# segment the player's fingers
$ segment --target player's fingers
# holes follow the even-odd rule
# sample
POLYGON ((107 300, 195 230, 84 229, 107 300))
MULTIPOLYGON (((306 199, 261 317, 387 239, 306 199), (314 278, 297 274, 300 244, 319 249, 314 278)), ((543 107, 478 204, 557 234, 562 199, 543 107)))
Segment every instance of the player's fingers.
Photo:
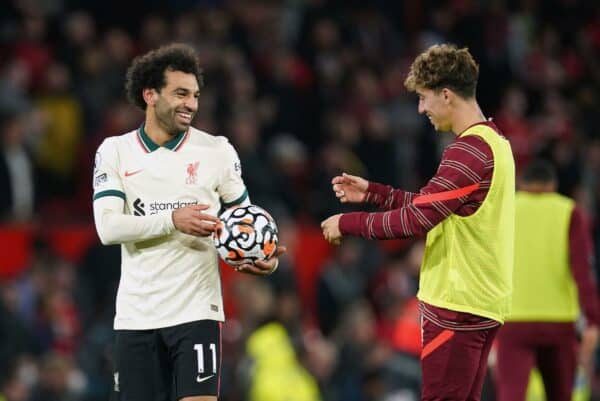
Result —
POLYGON ((287 250, 286 246, 278 246, 273 256, 271 257, 277 257, 285 253, 287 250))
POLYGON ((193 232, 192 235, 199 237, 207 237, 213 234, 213 232, 212 231, 202 230, 197 230, 193 232))
POLYGON ((337 196, 339 197, 344 195, 345 191, 342 185, 338 184, 334 184, 332 188, 336 195, 337 196))
POLYGON ((212 221, 203 220, 200 222, 200 226, 203 231, 207 233, 211 233, 214 232, 217 226, 217 223, 212 221))
POLYGON ((356 183, 360 177, 352 175, 345 173, 343 173, 342 176, 344 181, 342 182, 351 183, 356 183))
POLYGON ((195 228, 191 228, 184 233, 195 236, 202 237, 206 236, 206 233, 205 235, 204 230, 195 228))
POLYGON ((223 225, 222 221, 218 220, 220 221, 217 221, 214 227, 214 232, 216 235, 220 235, 220 229, 222 229, 223 225))
POLYGON ((203 227, 209 224, 213 228, 218 225, 222 221, 216 217, 211 215, 199 213, 199 214, 195 213, 190 216, 189 221, 195 227, 203 227))
POLYGON ((323 231, 324 232, 328 231, 328 229, 327 227, 329 223, 330 217, 321 222, 321 225, 320 225, 323 231))
POLYGON ((206 223, 200 219, 192 219, 189 223, 189 230, 192 235, 199 236, 206 236, 214 232, 214 225, 208 225, 211 223, 206 223))
POLYGON ((340 176, 336 176, 331 180, 332 184, 340 184, 344 182, 344 177, 340 176))
POLYGON ((236 267, 235 270, 241 272, 249 272, 252 266, 249 264, 243 264, 236 267))
POLYGON ((208 209, 210 206, 211 205, 203 204, 196 204, 198 205, 194 205, 188 206, 191 208, 199 211, 208 209))
POLYGON ((246 273, 257 275, 266 275, 270 273, 269 271, 265 271, 252 264, 243 264, 238 267, 237 270, 241 272, 246 273))
POLYGON ((261 271, 267 272, 271 272, 273 270, 274 266, 273 262, 271 261, 256 260, 253 265, 261 271))
POLYGON ((204 213, 200 213, 198 216, 200 219, 204 221, 208 221, 214 224, 218 223, 221 220, 217 217, 209 214, 204 213))

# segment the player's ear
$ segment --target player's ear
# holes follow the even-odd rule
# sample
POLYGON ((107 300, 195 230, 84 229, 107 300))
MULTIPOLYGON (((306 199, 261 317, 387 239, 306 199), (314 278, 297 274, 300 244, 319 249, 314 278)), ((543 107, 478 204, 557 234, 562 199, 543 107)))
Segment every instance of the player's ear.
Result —
POLYGON ((443 88, 442 91, 442 96, 444 100, 446 103, 450 103, 454 94, 453 93, 450 89, 446 88, 443 88))
POLYGON ((146 88, 144 89, 143 90, 143 98, 147 105, 153 105, 156 103, 158 96, 156 90, 152 88, 146 88))
POLYGON ((447 105, 452 104, 456 98, 456 92, 455 92, 451 89, 445 88, 443 89, 442 90, 442 98, 447 105))

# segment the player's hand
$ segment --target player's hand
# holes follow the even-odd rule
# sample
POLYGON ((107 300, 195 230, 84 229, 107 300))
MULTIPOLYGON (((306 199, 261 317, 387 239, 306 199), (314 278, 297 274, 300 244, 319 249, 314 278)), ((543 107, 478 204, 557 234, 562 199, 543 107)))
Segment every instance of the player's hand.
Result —
POLYGON ((186 234, 204 237, 212 235, 217 225, 220 221, 217 217, 203 212, 205 210, 209 208, 210 205, 200 204, 188 206, 174 210, 172 214, 172 220, 177 230, 186 234))
POLYGON ((367 180, 363 178, 344 173, 340 176, 337 176, 332 179, 332 188, 337 198, 343 203, 359 203, 364 202, 369 184, 367 180))
POLYGON ((257 275, 269 275, 273 273, 277 268, 279 263, 278 257, 287 251, 285 246, 278 246, 273 256, 267 260, 257 260, 252 264, 246 264, 240 265, 237 269, 237 271, 250 274, 257 275))
POLYGON ((598 344, 599 336, 599 330, 597 326, 589 326, 584 329, 581 337, 581 341, 579 349, 579 363, 584 369, 587 375, 591 375, 593 369, 594 357, 595 352, 598 344))
POLYGON ((324 237, 330 244, 337 245, 341 244, 342 234, 339 228, 339 221, 342 214, 338 214, 330 217, 325 220, 321 223, 321 227, 323 232, 324 237))

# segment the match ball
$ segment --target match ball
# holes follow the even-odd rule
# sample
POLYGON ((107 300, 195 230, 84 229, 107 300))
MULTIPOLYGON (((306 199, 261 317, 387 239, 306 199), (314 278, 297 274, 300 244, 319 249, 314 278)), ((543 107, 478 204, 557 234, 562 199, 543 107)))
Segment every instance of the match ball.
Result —
POLYGON ((278 242, 278 230, 275 222, 271 215, 259 206, 253 205, 235 207, 225 210, 219 217, 221 221, 218 225, 213 236, 216 248, 221 258, 228 264, 234 267, 247 263, 252 263, 257 260, 265 260, 270 258, 275 252, 278 242))

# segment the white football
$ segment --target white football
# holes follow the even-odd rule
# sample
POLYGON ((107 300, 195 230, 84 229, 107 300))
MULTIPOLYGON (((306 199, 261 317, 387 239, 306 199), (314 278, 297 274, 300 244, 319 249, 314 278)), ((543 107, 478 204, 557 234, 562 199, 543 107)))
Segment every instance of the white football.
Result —
POLYGON ((252 263, 256 260, 264 260, 272 257, 278 245, 278 230, 275 222, 271 215, 259 206, 253 205, 235 207, 225 210, 219 217, 221 221, 213 237, 216 248, 221 258, 228 264, 234 267, 247 263, 252 263))

